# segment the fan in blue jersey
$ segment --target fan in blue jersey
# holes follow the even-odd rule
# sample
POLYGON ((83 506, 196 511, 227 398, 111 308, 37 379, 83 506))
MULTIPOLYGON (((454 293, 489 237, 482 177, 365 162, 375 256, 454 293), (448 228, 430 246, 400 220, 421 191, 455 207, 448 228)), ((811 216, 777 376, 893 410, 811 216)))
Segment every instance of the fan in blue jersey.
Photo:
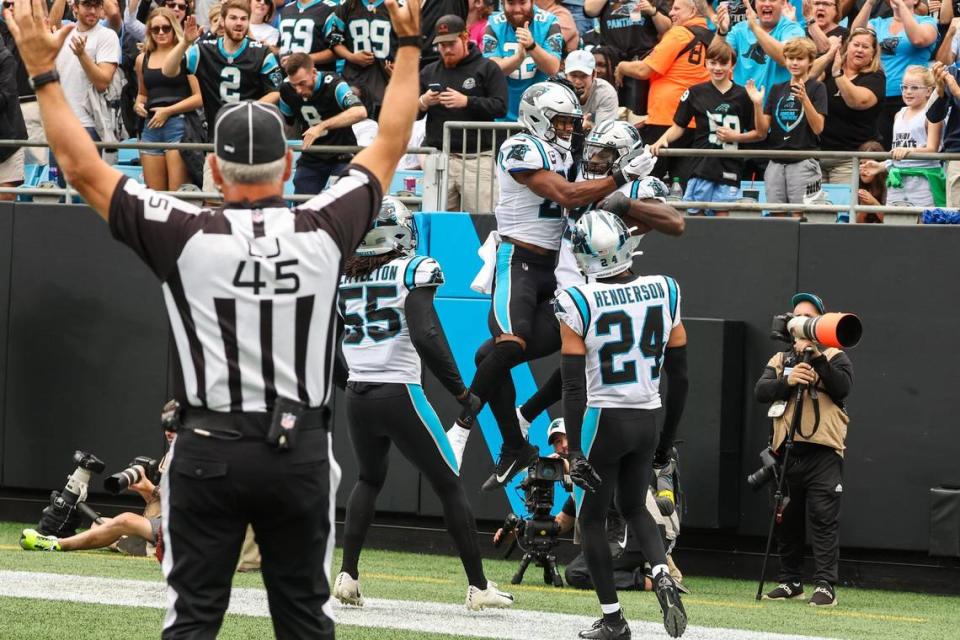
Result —
POLYGON ((287 56, 293 53, 302 52, 310 55, 317 69, 325 71, 335 70, 336 55, 328 46, 325 33, 326 21, 339 4, 334 0, 296 0, 287 4, 281 12, 279 25, 280 37, 279 52, 281 63, 285 66, 287 56))
POLYGON ((489 16, 482 46, 484 56, 493 59, 507 76, 508 90, 508 104, 507 121, 517 121, 522 94, 534 84, 545 80, 559 71, 564 46, 564 42, 559 23, 554 15, 535 6, 532 0, 504 0, 504 11, 494 13, 489 16))
POLYGON ((316 194, 324 188, 330 176, 336 174, 345 167, 352 157, 350 153, 307 152, 317 140, 324 145, 357 146, 357 141, 351 125, 368 118, 366 109, 344 80, 334 72, 320 72, 315 69, 311 56, 300 51, 287 57, 285 68, 288 78, 281 86, 279 109, 289 124, 296 124, 303 137, 303 152, 299 158, 294 179, 295 193, 316 194))
POLYGON ((363 0, 344 0, 329 17, 324 28, 327 40, 334 53, 345 61, 343 76, 352 85, 359 86, 372 111, 371 117, 376 118, 383 98, 383 93, 390 76, 395 40, 387 10, 382 0, 370 2, 363 0))
MULTIPOLYGON (((520 121, 527 131, 508 138, 500 147, 497 164, 500 193, 495 212, 499 239, 489 325, 495 342, 480 361, 470 389, 484 402, 489 402, 504 441, 495 471, 482 487, 488 491, 504 485, 538 455, 537 448, 526 441, 515 414, 516 393, 509 372, 516 365, 528 359, 554 353, 559 347, 559 337, 550 304, 556 290, 555 264, 566 222, 562 212, 593 203, 634 179, 645 176, 653 166, 653 157, 642 152, 624 157, 612 169, 608 177, 571 183, 576 161, 571 149, 582 118, 580 103, 573 91, 561 83, 537 83, 525 91, 520 105, 520 121)), ((461 417, 448 434, 460 456, 466 443, 472 419, 461 417)))
POLYGON ((410 212, 397 199, 386 197, 372 229, 367 233, 355 256, 346 264, 339 288, 339 306, 345 329, 342 347, 349 372, 346 393, 346 407, 351 438, 360 473, 347 504, 342 565, 331 594, 343 603, 363 606, 358 565, 363 542, 374 515, 375 501, 385 482, 391 443, 423 474, 440 498, 448 528, 454 540, 469 581, 466 602, 467 609, 511 607, 514 599, 485 578, 475 530, 475 520, 459 478, 459 465, 436 414, 421 388, 421 359, 451 394, 472 414, 480 403, 463 384, 434 307, 434 294, 445 280, 439 264, 431 257, 415 255, 417 236, 410 212))
POLYGON ((660 451, 670 451, 687 395, 686 335, 680 314, 680 291, 675 280, 665 275, 641 276, 630 272, 637 240, 619 217, 602 209, 582 215, 573 229, 574 254, 583 274, 597 280, 565 289, 556 299, 555 308, 562 339, 563 412, 570 451, 569 458, 584 554, 604 615, 589 629, 580 633, 581 638, 609 640, 630 638, 630 630, 620 608, 613 579, 612 562, 605 530, 606 513, 616 492, 619 509, 635 535, 652 569, 654 588, 663 613, 665 630, 674 638, 683 634, 687 621, 676 584, 670 576, 662 540, 656 523, 644 505, 653 464, 660 451), (669 380, 663 428, 658 442, 656 411, 662 406, 659 391, 661 368, 669 380))

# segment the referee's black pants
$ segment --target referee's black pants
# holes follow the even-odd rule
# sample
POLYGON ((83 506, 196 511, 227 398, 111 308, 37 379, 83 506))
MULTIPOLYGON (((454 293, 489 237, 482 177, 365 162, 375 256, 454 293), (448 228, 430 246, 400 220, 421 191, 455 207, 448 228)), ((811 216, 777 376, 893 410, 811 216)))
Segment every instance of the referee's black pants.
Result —
POLYGON ((574 492, 581 531, 581 544, 583 553, 601 605, 618 603, 614 578, 614 568, 606 530, 606 519, 609 507, 616 494, 617 508, 635 535, 641 552, 651 567, 667 563, 661 535, 655 520, 646 507, 646 498, 650 482, 653 458, 658 436, 654 411, 639 409, 588 408, 584 417, 581 438, 583 452, 602 480, 600 487, 594 492, 585 492, 576 486, 574 492))
POLYGON ((482 589, 486 588, 474 517, 460 480, 457 462, 444 430, 420 385, 392 383, 372 383, 352 382, 347 385, 346 397, 350 436, 359 467, 359 478, 348 500, 344 530, 342 570, 357 579, 359 558, 365 538, 374 517, 376 499, 386 480, 391 442, 423 474, 440 499, 447 528, 453 539, 470 584, 482 589))
POLYGON ((786 478, 787 489, 790 500, 784 511, 781 523, 775 528, 780 556, 780 572, 778 578, 779 582, 801 582, 803 573, 805 535, 808 517, 809 521, 815 570, 813 581, 824 581, 835 586, 838 581, 839 549, 839 521, 842 493, 842 459, 834 449, 816 444, 796 443, 790 455, 786 478))
MULTIPOLYGON (((215 639, 228 605, 232 581, 248 522, 252 524, 262 557, 262 574, 277 639, 334 638, 328 579, 334 539, 332 530, 334 498, 341 472, 333 457, 330 435, 326 427, 299 432, 294 451, 280 452, 265 442, 262 435, 229 440, 204 437, 187 430, 180 431, 169 453, 169 467, 162 482, 163 533, 165 550, 162 566, 168 583, 168 607, 162 638, 215 639)), ((231 419, 247 433, 268 429, 269 416, 255 420, 248 414, 235 415, 231 419)), ((206 426, 201 418, 194 426, 206 426)))

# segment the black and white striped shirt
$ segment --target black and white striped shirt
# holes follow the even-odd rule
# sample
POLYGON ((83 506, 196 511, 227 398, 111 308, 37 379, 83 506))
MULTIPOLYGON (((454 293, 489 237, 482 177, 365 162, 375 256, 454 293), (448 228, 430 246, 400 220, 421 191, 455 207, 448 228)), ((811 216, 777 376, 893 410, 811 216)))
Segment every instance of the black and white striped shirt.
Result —
POLYGON ((186 405, 218 411, 269 411, 278 396, 295 400, 319 408, 330 400, 334 349, 337 288, 343 262, 353 254, 379 210, 382 195, 378 181, 362 167, 351 165, 348 172, 323 193, 291 211, 280 197, 249 203, 229 203, 221 209, 203 209, 169 196, 159 194, 134 181, 122 178, 112 196, 109 220, 114 237, 131 247, 162 281, 163 292, 178 356, 175 397, 186 405))

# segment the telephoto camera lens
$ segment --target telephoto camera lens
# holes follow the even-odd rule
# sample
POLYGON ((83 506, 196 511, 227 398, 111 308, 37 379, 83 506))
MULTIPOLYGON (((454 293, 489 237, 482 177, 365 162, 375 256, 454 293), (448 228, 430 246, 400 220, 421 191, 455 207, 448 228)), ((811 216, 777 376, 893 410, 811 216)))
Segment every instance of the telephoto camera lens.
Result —
POLYGON ((144 475, 144 468, 137 464, 126 469, 105 479, 104 484, 104 488, 109 492, 113 494, 118 494, 129 487, 129 485, 134 484, 142 479, 144 475))

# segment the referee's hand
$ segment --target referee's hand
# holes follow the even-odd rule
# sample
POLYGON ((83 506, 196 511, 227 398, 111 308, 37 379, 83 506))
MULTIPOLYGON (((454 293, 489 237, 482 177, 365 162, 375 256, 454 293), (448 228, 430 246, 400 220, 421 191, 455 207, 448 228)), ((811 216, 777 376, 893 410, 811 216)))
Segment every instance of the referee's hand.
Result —
POLYGON ((393 29, 397 37, 421 36, 420 19, 421 0, 385 0, 385 4, 388 10, 390 16, 393 29))
POLYGON ((75 25, 65 25, 55 32, 51 32, 47 18, 47 13, 44 0, 14 0, 13 9, 4 9, 3 16, 16 42, 20 56, 29 76, 35 76, 55 69, 55 60, 69 34, 73 31, 75 25))

